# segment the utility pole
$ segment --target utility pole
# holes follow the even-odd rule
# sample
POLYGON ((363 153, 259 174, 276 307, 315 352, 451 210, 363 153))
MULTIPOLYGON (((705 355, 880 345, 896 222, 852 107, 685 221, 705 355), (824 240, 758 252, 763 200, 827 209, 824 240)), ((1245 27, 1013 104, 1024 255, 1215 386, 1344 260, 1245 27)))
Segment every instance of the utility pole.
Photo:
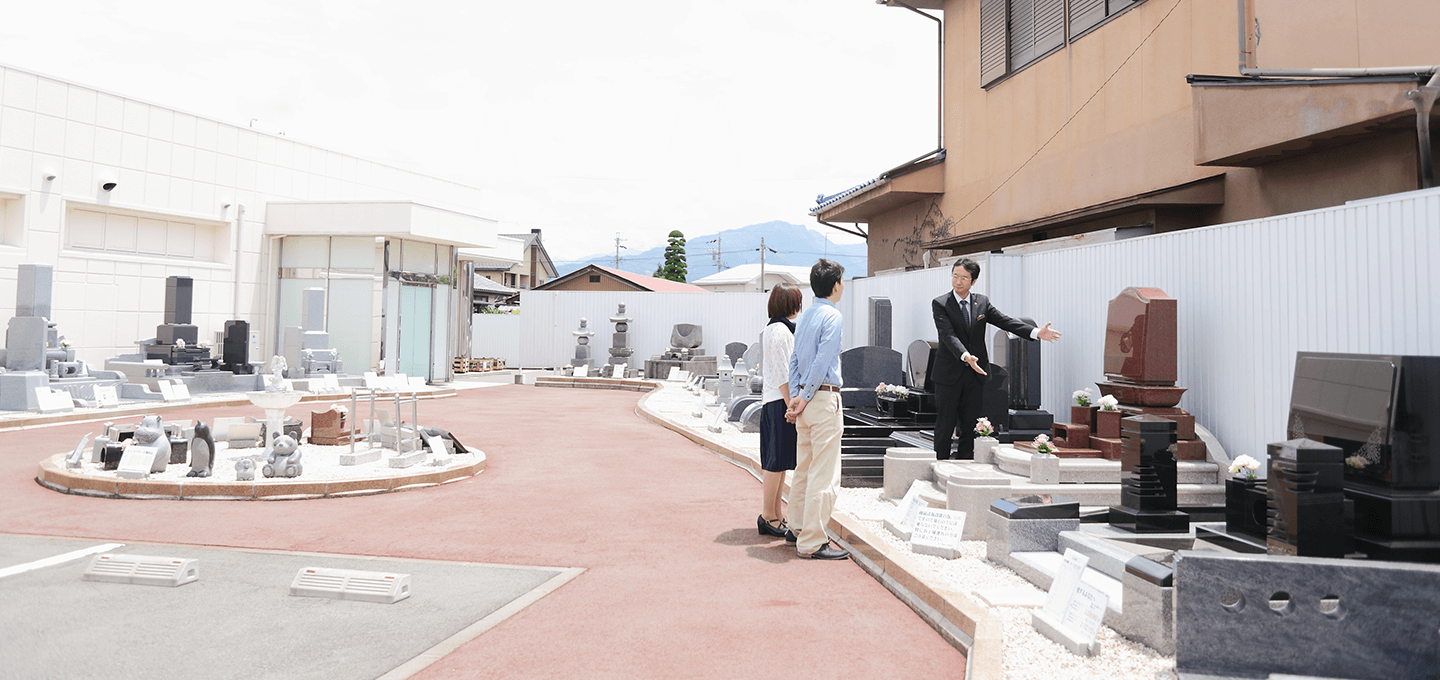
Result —
POLYGON ((620 249, 629 249, 621 244, 625 239, 622 239, 619 232, 616 232, 615 245, 616 245, 615 258, 615 268, 620 269, 620 249))
POLYGON ((766 292, 766 275, 765 262, 766 250, 764 238, 762 235, 760 241, 760 283, 761 293, 766 292))
POLYGON ((706 242, 716 244, 714 248, 711 249, 712 257, 718 273, 724 269, 722 258, 722 247, 720 237, 706 242))

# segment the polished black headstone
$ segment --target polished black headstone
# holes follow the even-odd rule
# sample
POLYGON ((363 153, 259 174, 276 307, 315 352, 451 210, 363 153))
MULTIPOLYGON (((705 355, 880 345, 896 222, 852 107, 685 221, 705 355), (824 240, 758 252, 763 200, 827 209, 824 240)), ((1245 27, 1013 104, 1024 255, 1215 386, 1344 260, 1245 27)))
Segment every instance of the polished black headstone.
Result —
POLYGON ((1189 515, 1177 511, 1177 470, 1175 457, 1176 425, 1174 421, 1150 415, 1141 415, 1122 419, 1122 440, 1121 506, 1110 508, 1109 524, 1138 533, 1185 532, 1189 530, 1189 515))
POLYGON ((1319 557, 1342 557, 1352 551, 1351 536, 1352 530, 1347 521, 1346 502, 1343 490, 1343 453, 1340 448, 1307 439, 1298 439, 1268 445, 1269 461, 1267 480, 1269 521, 1267 539, 1268 551, 1273 554, 1319 557))
POLYGON ((1265 479, 1232 478, 1225 479, 1226 506, 1225 511, 1227 533, 1240 534, 1263 541, 1268 530, 1268 521, 1267 516, 1268 500, 1265 479))
POLYGON ((869 328, 869 340, 868 344, 885 347, 891 347, 892 311, 891 303, 889 297, 869 297, 869 328))
POLYGON ((222 352, 222 360, 223 368, 238 375, 253 373, 254 368, 249 362, 249 322, 242 320, 230 320, 225 322, 222 352))
POLYGON ((881 383, 897 385, 903 385, 905 379, 903 370, 901 353, 888 347, 870 346, 859 346, 840 353, 841 377, 843 382, 842 405, 847 408, 875 408, 876 402, 874 388, 881 383))
POLYGON ((1073 519, 1079 517, 1079 502, 1063 496, 1046 494, 998 499, 990 505, 990 512, 1009 519, 1073 519))
POLYGON ((939 346, 937 342, 922 340, 915 340, 907 348, 906 357, 908 364, 908 371, 909 385, 933 394, 934 386, 929 368, 933 362, 935 353, 939 346))
MULTIPOLYGON (((1039 342, 997 331, 992 341, 991 361, 1004 367, 1007 378, 1005 387, 1008 408, 1020 410, 1038 410, 1041 403, 1041 350, 1039 342)), ((1035 320, 1023 317, 1019 320, 1034 326, 1035 320)))
POLYGON ((169 276, 166 281, 166 290, 164 324, 188 325, 192 322, 193 278, 184 276, 169 276))

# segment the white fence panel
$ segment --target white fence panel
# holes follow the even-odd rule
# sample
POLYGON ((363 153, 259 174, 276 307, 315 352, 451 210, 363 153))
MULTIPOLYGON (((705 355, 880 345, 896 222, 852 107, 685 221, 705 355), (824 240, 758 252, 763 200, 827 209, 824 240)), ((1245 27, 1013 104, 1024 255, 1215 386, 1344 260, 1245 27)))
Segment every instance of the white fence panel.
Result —
POLYGON ((576 344, 574 334, 582 318, 588 320, 587 328, 596 334, 591 338, 592 360, 597 364, 607 363, 615 326, 607 320, 616 314, 618 303, 626 303, 625 315, 631 319, 628 339, 633 351, 631 367, 643 368, 643 361, 661 353, 668 347, 673 325, 680 323, 700 324, 703 330, 703 349, 710 355, 722 354, 726 344, 733 342, 755 343, 768 319, 766 314, 768 293, 668 293, 644 292, 524 291, 521 303, 520 361, 523 366, 542 367, 565 365, 571 361, 576 344))
POLYGON ((506 361, 507 366, 519 366, 520 360, 521 317, 515 314, 473 314, 472 318, 471 341, 471 357, 500 358, 506 361))

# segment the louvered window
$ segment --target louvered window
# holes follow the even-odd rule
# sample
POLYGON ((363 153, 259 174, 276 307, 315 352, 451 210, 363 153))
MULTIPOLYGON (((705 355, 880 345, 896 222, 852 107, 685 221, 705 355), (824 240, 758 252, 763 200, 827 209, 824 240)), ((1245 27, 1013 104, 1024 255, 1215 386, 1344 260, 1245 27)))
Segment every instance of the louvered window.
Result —
POLYGON ((1072 38, 1098 25, 1108 18, 1144 0, 980 0, 980 52, 981 86, 987 86, 1039 59, 1066 42, 1068 17, 1068 35, 1072 38))

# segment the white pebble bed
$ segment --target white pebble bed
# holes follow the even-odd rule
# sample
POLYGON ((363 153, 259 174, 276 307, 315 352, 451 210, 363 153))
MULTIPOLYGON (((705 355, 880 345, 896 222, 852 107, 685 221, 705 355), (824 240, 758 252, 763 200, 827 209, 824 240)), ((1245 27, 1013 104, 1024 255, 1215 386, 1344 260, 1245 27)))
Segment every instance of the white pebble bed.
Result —
MULTIPOLYGON (((1148 647, 1123 637, 1107 626, 1101 626, 1097 638, 1102 647, 1099 657, 1078 657, 1034 629, 1030 622, 1031 609, 1020 607, 990 607, 972 595, 971 600, 998 616, 1005 625, 1003 663, 1006 680, 1175 680, 1175 657, 1163 655, 1148 647)), ((895 509, 897 503, 883 498, 881 488, 840 488, 835 510, 853 515, 887 544, 887 551, 906 553, 921 571, 913 575, 927 583, 945 584, 964 593, 1003 587, 1018 587, 1041 591, 1007 567, 987 561, 985 541, 961 541, 961 557, 953 560, 913 553, 907 544, 884 528, 882 518, 895 509)), ((693 431, 700 432, 708 440, 758 460, 759 434, 740 432, 735 423, 725 423, 718 434, 709 431, 707 426, 715 422, 715 411, 707 410, 705 418, 694 418, 691 414, 700 398, 683 389, 684 383, 665 383, 665 389, 652 393, 646 406, 693 431)))

